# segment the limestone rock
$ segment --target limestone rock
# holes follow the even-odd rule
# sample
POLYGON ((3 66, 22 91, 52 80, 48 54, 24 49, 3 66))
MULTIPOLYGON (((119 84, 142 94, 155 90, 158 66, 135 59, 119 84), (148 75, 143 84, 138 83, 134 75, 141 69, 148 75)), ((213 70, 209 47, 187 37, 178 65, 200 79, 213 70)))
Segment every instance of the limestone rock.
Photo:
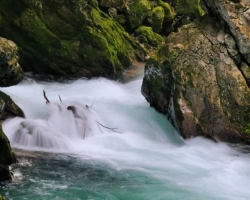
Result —
POLYGON ((220 21, 224 26, 225 27, 229 29, 230 33, 230 34, 235 41, 235 45, 239 51, 240 53, 246 61, 249 66, 250 62, 250 6, 250 1, 231 1, 217 0, 206 0, 205 3, 213 12, 220 20, 220 21))
POLYGON ((17 45, 13 42, 4 38, 1 38, 0 36, 0 86, 9 86, 14 85, 20 82, 23 78, 23 72, 21 67, 19 64, 18 49, 17 45))
POLYGON ((233 42, 221 28, 221 26, 216 19, 207 17, 201 21, 197 21, 191 24, 183 26, 177 33, 171 33, 168 39, 167 45, 152 58, 147 62, 145 70, 145 75, 143 80, 142 93, 150 103, 155 108, 168 116, 184 138, 188 138, 201 135, 211 138, 217 141, 238 142, 249 142, 248 135, 244 133, 244 127, 250 122, 250 91, 244 77, 232 57, 235 47, 233 42), (232 51, 228 51, 227 47, 231 47, 232 51))

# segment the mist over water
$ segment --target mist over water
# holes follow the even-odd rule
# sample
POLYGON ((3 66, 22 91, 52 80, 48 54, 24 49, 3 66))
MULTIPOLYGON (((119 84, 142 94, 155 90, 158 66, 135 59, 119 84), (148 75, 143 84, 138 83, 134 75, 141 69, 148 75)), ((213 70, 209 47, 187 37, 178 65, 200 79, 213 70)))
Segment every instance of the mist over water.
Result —
POLYGON ((250 153, 242 147, 238 148, 222 143, 215 143, 203 138, 197 138, 185 141, 178 134, 165 117, 154 110, 140 93, 142 78, 136 79, 125 84, 100 78, 87 81, 83 79, 61 83, 51 82, 37 82, 30 78, 16 86, 0 89, 9 95, 24 111, 26 119, 16 117, 3 122, 3 128, 10 141, 11 145, 19 156, 19 163, 11 167, 19 181, 15 183, 8 183, 0 185, 0 192, 8 199, 121 199, 149 200, 156 199, 162 200, 193 199, 243 200, 250 199, 250 153), (43 95, 43 89, 51 103, 46 104, 43 95), (58 94, 62 100, 61 103, 58 94))

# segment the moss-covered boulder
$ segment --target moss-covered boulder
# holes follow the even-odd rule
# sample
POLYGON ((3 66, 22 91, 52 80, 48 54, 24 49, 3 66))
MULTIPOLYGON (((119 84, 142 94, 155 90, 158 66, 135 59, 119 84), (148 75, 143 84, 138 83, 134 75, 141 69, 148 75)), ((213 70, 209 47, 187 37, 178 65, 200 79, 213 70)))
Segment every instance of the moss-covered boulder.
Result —
POLYGON ((10 165, 17 162, 15 155, 12 150, 10 146, 9 140, 8 139, 4 133, 2 129, 2 127, 0 124, 0 181, 9 180, 13 179, 12 178, 9 169, 9 165, 10 165))
POLYGON ((134 0, 129 3, 127 9, 128 9, 127 12, 129 27, 131 30, 135 30, 137 28, 141 25, 143 24, 143 22, 146 18, 151 9, 151 6, 148 0, 134 0))
POLYGON ((150 59, 145 68, 145 75, 143 80, 142 93, 150 103, 155 108, 168 116, 184 138, 188 138, 196 136, 205 136, 214 139, 215 141, 240 142, 245 142, 249 143, 250 140, 245 128, 250 121, 250 90, 246 82, 244 77, 230 53, 230 47, 226 43, 228 37, 231 37, 223 29, 216 18, 207 18, 182 27, 177 33, 171 33, 167 41, 167 45, 162 48, 155 56, 150 59))
POLYGON ((23 112, 15 103, 10 97, 1 91, 0 92, 0 120, 4 120, 10 117, 14 117, 17 116, 21 117, 25 117, 23 112))
MULTIPOLYGON (((20 65, 19 64, 18 49, 17 45, 13 42, 4 38, 0 37, 0 86, 9 86, 14 85, 20 82, 23 78, 23 71, 20 65)), ((0 25, 1 23, 1 14, 0 16, 0 25)))
POLYGON ((201 16, 203 16, 205 14, 203 10, 200 5, 200 0, 174 0, 174 5, 176 14, 179 15, 190 15, 194 17, 201 16))
POLYGON ((152 9, 152 10, 149 14, 147 18, 149 23, 150 23, 154 31, 154 32, 158 33, 161 32, 162 29, 165 16, 165 13, 163 7, 159 6, 156 6, 156 7, 152 9))
POLYGON ((135 30, 135 34, 137 37, 140 43, 141 43, 147 46, 148 49, 150 49, 150 47, 154 47, 155 48, 161 46, 164 42, 164 38, 160 35, 154 32, 151 27, 143 26, 141 26, 135 30))
POLYGON ((20 48, 20 63, 26 71, 32 71, 42 74, 49 74, 66 77, 73 76, 77 77, 82 76, 90 77, 97 76, 102 76, 110 78, 116 78, 120 76, 124 68, 129 67, 133 60, 140 59, 144 56, 145 52, 124 30, 121 26, 106 14, 99 10, 97 1, 91 1, 83 0, 79 1, 71 0, 54 1, 46 0, 41 1, 37 0, 33 1, 23 0, 17 2, 13 0, 9 1, 4 0, 1 4, 0 9, 2 16, 2 22, 3 26, 0 27, 0 31, 2 35, 12 39, 20 48))
POLYGON ((174 15, 173 8, 168 3, 161 0, 157 0, 158 5, 162 7, 164 9, 165 13, 165 21, 168 22, 169 22, 173 21, 174 17, 174 15))

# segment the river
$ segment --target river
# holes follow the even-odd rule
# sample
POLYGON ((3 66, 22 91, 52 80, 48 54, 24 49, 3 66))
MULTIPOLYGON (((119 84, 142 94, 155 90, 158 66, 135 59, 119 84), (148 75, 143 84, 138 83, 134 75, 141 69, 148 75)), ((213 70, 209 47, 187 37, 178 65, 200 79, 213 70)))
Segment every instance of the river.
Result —
POLYGON ((158 113, 153 109, 141 94, 142 76, 128 82, 122 83, 101 78, 88 80, 82 79, 59 82, 54 82, 39 81, 32 78, 27 78, 18 85, 0 89, 9 95, 24 111, 26 119, 17 118, 6 120, 3 124, 3 128, 10 141, 11 145, 18 157, 19 163, 10 167, 18 181, 1 183, 0 192, 7 200, 31 199, 52 200, 50 199, 68 200, 102 199, 113 200, 243 200, 250 199, 250 154, 246 147, 231 146, 224 143, 218 143, 199 137, 184 141, 167 120, 165 116, 158 113), (43 95, 43 89, 50 103, 46 104, 43 95))

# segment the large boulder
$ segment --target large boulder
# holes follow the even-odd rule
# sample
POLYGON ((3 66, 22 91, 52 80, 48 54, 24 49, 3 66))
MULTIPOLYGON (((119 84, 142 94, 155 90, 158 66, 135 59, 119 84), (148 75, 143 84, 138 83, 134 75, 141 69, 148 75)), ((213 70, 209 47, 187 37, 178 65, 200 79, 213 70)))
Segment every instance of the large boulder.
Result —
POLYGON ((97 0, 88 1, 84 0, 79 1, 73 0, 67 0, 55 1, 45 0, 41 1, 37 0, 33 1, 25 0, 16 1, 12 0, 3 0, 0 7, 1 21, 0 31, 2 35, 11 39, 20 47, 20 62, 24 70, 31 71, 42 74, 49 74, 66 77, 75 76, 75 77, 82 76, 88 77, 99 76, 114 78, 121 76, 123 69, 129 67, 134 59, 142 59, 146 53, 141 46, 136 43, 124 30, 122 27, 99 9, 97 0))
MULTIPOLYGON (((0 37, 0 86, 9 86, 14 85, 20 82, 23 78, 23 71, 19 63, 18 49, 17 45, 13 42, 4 38, 0 37)), ((0 16, 0 27, 1 25, 1 14, 0 16)))
POLYGON ((165 46, 146 64, 145 72, 145 76, 143 80, 142 93, 150 103, 154 107, 161 112, 166 114, 179 131, 181 135, 185 138, 202 135, 213 139, 217 141, 238 142, 249 142, 249 137, 245 129, 246 125, 250 122, 250 91, 243 75, 238 67, 240 61, 236 62, 235 56, 241 53, 233 44, 234 40, 230 33, 223 29, 216 18, 207 17, 191 24, 183 26, 177 33, 171 33, 165 46))

